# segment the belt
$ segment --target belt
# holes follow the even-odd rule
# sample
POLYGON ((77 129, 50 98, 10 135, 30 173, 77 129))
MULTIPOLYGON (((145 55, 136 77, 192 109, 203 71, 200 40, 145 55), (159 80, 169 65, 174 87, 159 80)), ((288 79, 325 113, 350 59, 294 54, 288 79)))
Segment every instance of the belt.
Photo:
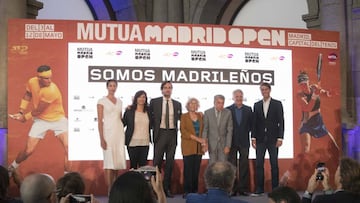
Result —
POLYGON ((175 131, 177 129, 170 129, 160 128, 160 130, 167 131, 175 131))

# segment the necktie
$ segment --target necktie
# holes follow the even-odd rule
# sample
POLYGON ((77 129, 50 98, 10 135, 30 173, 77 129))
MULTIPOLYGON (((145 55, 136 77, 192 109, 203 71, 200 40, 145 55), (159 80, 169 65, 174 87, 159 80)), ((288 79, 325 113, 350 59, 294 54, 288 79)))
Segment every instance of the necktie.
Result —
POLYGON ((167 99, 166 104, 166 108, 165 117, 165 121, 166 129, 169 129, 169 102, 167 99))
POLYGON ((221 111, 215 111, 217 112, 216 116, 217 120, 217 125, 219 126, 220 123, 221 111))

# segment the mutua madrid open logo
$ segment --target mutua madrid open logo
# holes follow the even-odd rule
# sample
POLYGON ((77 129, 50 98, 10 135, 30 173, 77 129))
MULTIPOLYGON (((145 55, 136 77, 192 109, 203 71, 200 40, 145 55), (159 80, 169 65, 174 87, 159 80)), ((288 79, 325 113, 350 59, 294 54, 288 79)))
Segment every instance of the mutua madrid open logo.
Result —
POLYGON ((191 50, 191 60, 194 61, 206 61, 206 52, 202 50, 191 50))
POLYGON ((135 49, 135 59, 138 60, 150 60, 151 58, 151 56, 150 49, 135 49))
POLYGON ((245 52, 245 63, 259 63, 259 53, 253 52, 245 52))
POLYGON ((77 47, 77 58, 80 59, 92 59, 93 57, 93 50, 92 48, 84 47, 83 48, 79 47, 78 49, 77 47))

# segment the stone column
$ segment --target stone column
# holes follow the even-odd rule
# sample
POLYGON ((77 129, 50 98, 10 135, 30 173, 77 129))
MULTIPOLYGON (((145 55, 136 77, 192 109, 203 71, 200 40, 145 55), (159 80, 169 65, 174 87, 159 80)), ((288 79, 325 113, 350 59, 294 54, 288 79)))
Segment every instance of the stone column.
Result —
POLYGON ((349 25, 349 29, 351 29, 349 40, 350 40, 349 47, 350 52, 351 50, 350 59, 350 73, 352 77, 352 82, 355 102, 356 122, 356 127, 354 128, 353 145, 353 157, 359 161, 360 161, 360 57, 360 0, 353 0, 352 3, 348 5, 349 15, 351 15, 349 25))
MULTIPOLYGON (((42 8, 42 3, 35 0, 0 0, 0 63, 0 128, 8 128, 7 117, 8 114, 7 109, 8 100, 7 93, 8 84, 7 75, 7 57, 8 45, 7 41, 8 31, 8 19, 13 18, 36 18, 38 10, 42 8)), ((7 149, 7 138, 6 134, 0 133, 0 161, 2 165, 6 165, 7 149)))
MULTIPOLYGON (((7 121, 7 114, 8 116, 7 107, 7 73, 7 54, 8 46, 7 42, 8 28, 7 30, 8 24, 8 18, 26 18, 26 1, 22 0, 0 0, 0 60, 0 120, 0 128, 8 128, 7 121)), ((7 131, 1 129, 0 134, 0 158, 1 164, 6 166, 7 162, 7 131)))
POLYGON ((360 54, 360 4, 360 0, 355 0, 351 2, 353 3, 350 8, 351 19, 350 23, 350 27, 352 32, 350 34, 350 49, 352 53, 351 56, 351 69, 352 67, 351 73, 353 80, 354 93, 356 108, 355 106, 356 113, 356 117, 357 125, 359 125, 360 123, 360 58, 359 60, 360 54))
POLYGON ((168 0, 153 0, 153 22, 168 22, 168 0))
POLYGON ((0 45, 1 43, 0 50, 0 58, 3 60, 0 60, 0 128, 7 128, 7 71, 7 35, 8 19, 13 18, 26 18, 27 14, 26 9, 27 11, 27 6, 26 1, 22 0, 1 0, 0 3, 0 45))
POLYGON ((308 8, 309 13, 302 16, 303 21, 306 22, 307 26, 307 28, 312 29, 319 29, 320 27, 320 21, 319 17, 320 7, 319 9, 320 4, 319 0, 307 0, 308 8))
POLYGON ((352 125, 354 118, 354 114, 353 116, 354 109, 351 101, 349 102, 353 97, 353 87, 351 75, 351 68, 349 58, 349 32, 347 24, 347 20, 346 5, 345 1, 331 0, 320 1, 320 6, 321 10, 320 13, 321 29, 324 30, 336 31, 340 32, 340 52, 341 74, 341 114, 342 122, 348 125, 352 125))
POLYGON ((172 3, 168 3, 168 22, 175 23, 184 23, 184 8, 183 1, 181 0, 170 0, 171 2, 172 3))
POLYGON ((0 60, 0 121, 0 128, 7 128, 7 59, 7 35, 8 19, 13 18, 36 18, 38 11, 43 7, 43 3, 39 2, 36 0, 26 0, 28 1, 20 0, 0 0, 0 45, 1 43, 0 50, 0 58, 4 60, 0 60))

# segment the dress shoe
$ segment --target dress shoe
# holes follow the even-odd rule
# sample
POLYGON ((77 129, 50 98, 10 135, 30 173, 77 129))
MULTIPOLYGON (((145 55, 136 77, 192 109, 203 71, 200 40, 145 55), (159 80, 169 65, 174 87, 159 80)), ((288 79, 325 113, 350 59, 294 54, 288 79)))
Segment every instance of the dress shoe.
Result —
POLYGON ((231 193, 230 191, 230 196, 236 196, 237 194, 237 192, 236 191, 232 191, 231 193))
POLYGON ((175 197, 171 194, 170 190, 166 190, 164 191, 167 198, 173 198, 175 197))
POLYGON ((256 191, 256 192, 251 194, 250 196, 254 197, 258 197, 263 195, 264 193, 260 191, 256 191))
POLYGON ((249 196, 249 193, 245 192, 239 192, 239 195, 242 196, 249 196))

